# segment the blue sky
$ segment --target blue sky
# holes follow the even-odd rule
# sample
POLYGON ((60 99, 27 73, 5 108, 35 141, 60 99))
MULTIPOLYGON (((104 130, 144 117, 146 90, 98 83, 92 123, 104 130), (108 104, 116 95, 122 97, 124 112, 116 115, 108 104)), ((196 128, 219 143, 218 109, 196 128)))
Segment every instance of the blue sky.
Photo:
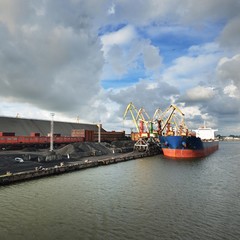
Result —
MULTIPOLYGON (((76 0, 72 1, 42 0, 27 1, 1 0, 0 5, 0 93, 1 102, 0 114, 6 116, 14 116, 18 114, 22 117, 31 118, 50 119, 50 113, 55 111, 55 119, 65 121, 76 121, 78 115, 81 121, 93 123, 100 119, 107 130, 122 130, 122 116, 128 103, 132 102, 139 108, 143 106, 151 116, 157 108, 165 109, 171 104, 176 104, 185 114, 189 128, 197 128, 205 121, 209 126, 218 128, 220 134, 240 134, 240 76, 239 72, 240 56, 240 2, 236 0, 204 0, 200 2, 185 0, 161 0, 134 1, 120 0, 76 0)), ((132 126, 130 118, 125 124, 128 131, 132 126)))

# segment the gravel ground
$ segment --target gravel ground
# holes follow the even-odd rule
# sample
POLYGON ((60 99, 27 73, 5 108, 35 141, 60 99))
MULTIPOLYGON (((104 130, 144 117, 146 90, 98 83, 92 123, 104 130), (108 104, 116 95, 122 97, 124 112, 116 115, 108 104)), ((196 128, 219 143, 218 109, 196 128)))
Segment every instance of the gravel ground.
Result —
POLYGON ((61 161, 65 164, 70 164, 74 162, 80 162, 88 160, 95 161, 106 158, 117 156, 132 154, 131 142, 126 141, 125 143, 119 143, 114 145, 103 143, 80 143, 70 144, 60 149, 54 150, 58 160, 46 161, 48 162, 43 161, 39 162, 39 158, 43 159, 47 156, 52 154, 47 150, 42 149, 38 150, 34 149, 16 150, 12 151, 0 151, 0 175, 4 175, 8 172, 14 173, 26 171, 33 170, 37 167, 41 167, 41 166, 45 168, 49 167, 53 167, 56 165, 60 165, 61 161), (22 158, 24 162, 19 162, 15 161, 16 157, 22 158))

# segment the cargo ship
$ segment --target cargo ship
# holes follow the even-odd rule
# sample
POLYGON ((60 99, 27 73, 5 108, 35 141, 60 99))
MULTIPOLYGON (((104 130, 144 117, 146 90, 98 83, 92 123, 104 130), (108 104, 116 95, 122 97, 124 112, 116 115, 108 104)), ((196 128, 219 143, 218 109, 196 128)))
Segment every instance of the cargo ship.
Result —
POLYGON ((219 141, 215 139, 214 132, 218 130, 210 128, 209 128, 205 127, 198 128, 197 130, 193 130, 194 134, 189 135, 185 136, 159 136, 162 148, 163 154, 168 157, 175 158, 194 158, 205 157, 218 150, 219 142, 219 141))

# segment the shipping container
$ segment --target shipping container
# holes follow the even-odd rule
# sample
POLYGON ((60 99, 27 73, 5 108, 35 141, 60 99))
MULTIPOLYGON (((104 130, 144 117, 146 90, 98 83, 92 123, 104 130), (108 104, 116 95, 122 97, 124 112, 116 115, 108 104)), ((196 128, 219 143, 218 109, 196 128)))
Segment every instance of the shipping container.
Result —
POLYGON ((84 137, 85 139, 85 131, 87 130, 83 129, 73 129, 71 133, 71 136, 74 137, 84 137))
MULTIPOLYGON (((104 141, 108 142, 120 140, 124 140, 125 138, 125 131, 121 132, 111 131, 113 132, 101 132, 101 141, 104 142, 104 141)), ((98 132, 94 132, 94 141, 98 141, 98 132)))
POLYGON ((94 131, 92 130, 85 130, 85 141, 88 142, 93 142, 94 140, 94 131))
POLYGON ((15 132, 0 132, 0 136, 15 136, 15 132))
POLYGON ((31 132, 30 135, 32 137, 40 137, 40 133, 36 132, 31 132))
MULTIPOLYGON (((60 137, 62 135, 59 133, 54 133, 53 136, 56 137, 60 137)), ((47 133, 49 134, 46 136, 50 137, 51 135, 51 133, 47 133)))
POLYGON ((139 133, 135 132, 132 132, 131 135, 131 140, 134 141, 138 141, 140 137, 139 133))

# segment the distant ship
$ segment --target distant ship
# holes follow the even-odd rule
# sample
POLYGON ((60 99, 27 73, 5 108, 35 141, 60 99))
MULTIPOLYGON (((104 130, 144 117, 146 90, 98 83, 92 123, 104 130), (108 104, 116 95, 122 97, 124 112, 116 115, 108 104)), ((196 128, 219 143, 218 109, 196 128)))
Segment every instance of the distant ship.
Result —
POLYGON ((218 150, 219 145, 219 141, 215 139, 214 132, 218 130, 210 128, 209 128, 205 127, 198 128, 197 130, 192 130, 196 133, 195 134, 190 136, 159 136, 163 152, 164 155, 168 157, 177 158, 194 158, 205 157, 211 154, 217 150, 218 150))

